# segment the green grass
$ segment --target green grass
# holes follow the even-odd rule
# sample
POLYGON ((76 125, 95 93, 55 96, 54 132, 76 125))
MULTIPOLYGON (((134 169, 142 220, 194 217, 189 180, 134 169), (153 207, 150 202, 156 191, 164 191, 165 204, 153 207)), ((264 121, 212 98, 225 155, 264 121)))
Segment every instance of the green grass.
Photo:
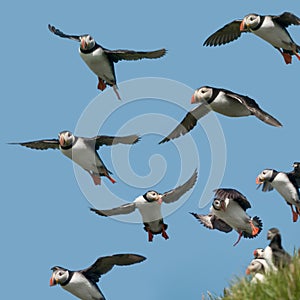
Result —
POLYGON ((300 259, 299 255, 294 255, 293 262, 290 266, 280 270, 276 273, 271 273, 266 276, 266 280, 262 283, 250 283, 251 277, 246 277, 235 279, 233 283, 226 289, 223 296, 215 296, 210 293, 206 296, 202 296, 202 300, 206 299, 213 300, 283 300, 300 300, 300 259))

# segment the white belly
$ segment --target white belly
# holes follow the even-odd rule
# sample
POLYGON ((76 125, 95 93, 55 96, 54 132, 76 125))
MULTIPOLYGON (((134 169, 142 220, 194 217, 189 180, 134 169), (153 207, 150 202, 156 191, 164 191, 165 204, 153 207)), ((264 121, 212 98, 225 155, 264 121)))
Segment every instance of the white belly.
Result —
POLYGON ((296 189, 293 185, 289 180, 287 176, 283 173, 279 173, 271 184, 286 201, 291 204, 295 205, 300 208, 300 202, 298 194, 296 189))
POLYGON ((253 33, 269 43, 276 47, 281 48, 288 50, 292 50, 291 44, 294 43, 284 29, 277 25, 274 26, 274 23, 270 20, 271 19, 266 17, 261 28, 253 32, 253 33))
POLYGON ((62 286, 62 289, 63 288, 80 299, 85 300, 100 300, 104 299, 104 297, 85 277, 79 273, 74 273, 74 274, 71 280, 66 286, 62 286))
POLYGON ((140 214, 142 215, 142 219, 144 223, 147 223, 155 221, 162 219, 161 208, 159 203, 155 202, 150 203, 143 199, 140 198, 143 196, 140 196, 134 201, 136 205, 136 206, 139 210, 140 214))
POLYGON ((93 171, 95 173, 99 173, 98 168, 102 167, 103 165, 93 150, 89 147, 88 147, 82 142, 81 142, 79 138, 76 143, 76 150, 72 150, 73 148, 67 150, 61 149, 60 149, 62 153, 66 156, 71 159, 85 170, 93 171))
POLYGON ((210 105, 211 107, 214 111, 227 116, 232 117, 237 117, 248 116, 251 114, 249 110, 246 107, 236 100, 228 99, 225 94, 226 93, 220 92, 219 94, 210 105))
POLYGON ((110 84, 114 84, 115 82, 115 77, 113 73, 113 70, 107 58, 103 53, 104 51, 100 48, 98 48, 98 49, 92 52, 93 53, 86 54, 79 51, 81 57, 88 66, 97 76, 106 81, 110 84))

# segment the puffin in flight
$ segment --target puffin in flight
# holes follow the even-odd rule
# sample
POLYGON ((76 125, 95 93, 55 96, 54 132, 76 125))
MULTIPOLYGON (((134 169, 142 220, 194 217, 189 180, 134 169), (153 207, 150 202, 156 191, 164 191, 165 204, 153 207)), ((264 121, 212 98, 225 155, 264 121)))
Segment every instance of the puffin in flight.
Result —
POLYGON ((53 26, 49 24, 48 27, 51 32, 58 36, 63 38, 67 38, 75 41, 80 42, 79 54, 83 60, 91 70, 95 73, 98 78, 98 89, 102 91, 106 88, 106 85, 112 86, 115 93, 118 99, 121 100, 118 90, 115 73, 114 64, 122 60, 127 60, 152 59, 159 58, 165 55, 166 49, 161 49, 153 51, 144 51, 122 50, 110 50, 103 47, 96 42, 93 37, 88 34, 80 35, 69 35, 64 33, 58 29, 53 26))
POLYGON ((108 272, 115 266, 122 266, 135 264, 144 261, 146 258, 143 256, 135 254, 116 254, 110 256, 102 257, 98 258, 91 266, 85 269, 77 271, 72 271, 62 267, 57 266, 50 268, 53 272, 50 281, 50 286, 54 286, 58 284, 64 289, 80 299, 85 300, 105 300, 105 298, 98 286, 97 283, 102 275, 108 272))
POLYGON ((278 16, 267 15, 249 14, 245 16, 242 20, 235 20, 227 24, 207 38, 203 45, 206 46, 217 46, 226 44, 239 38, 243 32, 251 32, 267 42, 277 49, 283 57, 286 64, 291 64, 292 60, 292 55, 295 55, 300 61, 300 46, 295 43, 286 28, 291 25, 300 25, 300 18, 289 12, 285 12, 278 16))
POLYGON ((195 91, 191 99, 191 104, 200 104, 185 115, 184 119, 181 122, 169 135, 158 143, 161 144, 178 137, 187 133, 195 127, 198 120, 207 114, 211 111, 214 111, 229 117, 241 117, 253 115, 262 121, 270 125, 277 127, 282 127, 281 123, 269 114, 262 110, 256 102, 256 101, 247 96, 241 95, 226 89, 207 86, 202 86, 195 91))
POLYGON ((131 213, 138 209, 142 217, 143 222, 144 226, 144 230, 148 233, 148 241, 151 242, 153 241, 153 235, 160 234, 166 239, 169 238, 166 232, 167 226, 164 222, 161 211, 161 204, 164 203, 168 204, 176 201, 182 196, 189 190, 193 187, 197 179, 197 171, 195 170, 191 177, 183 184, 169 191, 162 194, 152 190, 148 191, 144 194, 138 197, 131 203, 125 204, 121 206, 111 209, 105 210, 101 210, 90 208, 90 210, 101 216, 105 216, 104 217, 131 213))
POLYGON ((234 189, 224 188, 214 190, 215 194, 214 198, 209 214, 205 215, 191 213, 194 217, 208 229, 216 229, 223 232, 227 233, 232 231, 232 228, 238 232, 238 239, 235 243, 234 246, 238 244, 241 238, 241 237, 250 238, 250 239, 255 237, 261 232, 262 228, 262 223, 260 219, 256 216, 252 218, 246 214, 246 210, 251 207, 250 203, 245 196, 238 191, 234 189))
POLYGON ((135 135, 131 135, 122 137, 118 137, 101 135, 90 138, 80 137, 74 135, 69 131, 63 131, 58 134, 58 139, 46 139, 27 142, 15 143, 8 143, 11 144, 16 144, 37 150, 58 149, 66 156, 76 163, 89 173, 93 180, 95 185, 101 185, 101 175, 106 177, 113 183, 117 182, 110 176, 111 172, 106 168, 97 151, 101 146, 105 145, 109 146, 121 143, 122 144, 134 144, 140 140, 139 136, 135 135))

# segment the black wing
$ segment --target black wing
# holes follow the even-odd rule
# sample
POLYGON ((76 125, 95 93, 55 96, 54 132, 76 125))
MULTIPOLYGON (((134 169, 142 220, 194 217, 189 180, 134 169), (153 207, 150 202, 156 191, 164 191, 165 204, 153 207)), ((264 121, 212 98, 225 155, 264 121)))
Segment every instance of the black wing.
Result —
POLYGON ((295 15, 289 12, 284 12, 284 13, 278 16, 272 16, 273 20, 277 22, 279 24, 284 27, 287 27, 291 25, 300 25, 300 18, 299 18, 295 15))
POLYGON ((8 143, 8 144, 25 146, 26 147, 33 149, 40 150, 55 149, 59 149, 59 143, 58 139, 51 139, 47 140, 41 140, 28 142, 14 143, 8 143))
POLYGON ((228 233, 228 232, 232 231, 232 228, 226 223, 223 220, 219 219, 214 215, 210 213, 207 215, 202 215, 194 213, 191 213, 197 220, 207 228, 210 229, 216 229, 220 231, 228 233))
POLYGON ((228 43, 237 39, 241 36, 240 25, 242 21, 243 20, 236 20, 229 23, 225 25, 225 26, 218 30, 206 39, 206 41, 202 44, 205 46, 215 46, 222 45, 228 43))
POLYGON ((153 51, 143 51, 123 50, 112 50, 104 49, 109 58, 115 63, 121 60, 133 60, 146 59, 144 58, 151 59, 160 58, 166 54, 166 49, 161 49, 153 51))
POLYGON ((262 110, 256 102, 256 101, 247 96, 240 95, 224 89, 220 89, 225 92, 227 96, 234 100, 238 101, 248 109, 251 113, 264 122, 270 125, 277 127, 282 127, 282 124, 276 119, 266 112, 262 110))
POLYGON ((251 208, 251 206, 249 202, 245 196, 236 190, 234 189, 224 188, 220 188, 222 189, 218 189, 214 190, 215 194, 215 199, 224 200, 227 198, 235 201, 241 206, 243 210, 248 210, 246 209, 251 208))
POLYGON ((137 143, 140 139, 141 138, 137 135, 132 135, 120 137, 110 136, 99 135, 101 136, 96 136, 92 138, 85 138, 86 141, 88 141, 94 145, 95 145, 95 149, 98 150, 101 146, 105 145, 109 146, 119 144, 133 144, 137 143))
MULTIPOLYGON (((79 41, 80 43, 81 39, 81 36, 75 35, 69 35, 64 33, 58 29, 53 26, 49 24, 48 25, 48 29, 53 33, 58 36, 59 36, 63 38, 67 38, 72 40, 79 41)), ((84 36, 83 34, 82 36, 84 36)))
POLYGON ((129 265, 141 262, 147 259, 143 256, 134 254, 117 254, 115 255, 103 257, 98 258, 94 264, 93 264, 88 268, 80 271, 83 275, 89 279, 94 282, 98 282, 101 275, 106 273, 112 269, 115 265, 121 266, 125 265, 129 265))
POLYGON ((118 207, 106 210, 99 210, 92 208, 90 208, 90 210, 101 216, 106 216, 104 217, 110 216, 124 214, 128 214, 134 211, 136 207, 134 203, 129 203, 118 207))
POLYGON ((158 143, 161 144, 167 142, 171 140, 179 137, 182 135, 184 135, 194 128, 196 125, 198 120, 202 117, 209 113, 211 110, 209 106, 205 104, 201 104, 195 108, 186 114, 186 115, 179 125, 166 137, 158 143))
POLYGON ((163 202, 168 203, 174 202, 176 201, 184 194, 193 187, 197 179, 197 170, 195 170, 191 177, 183 184, 174 189, 164 193, 163 195, 162 193, 162 198, 163 202))

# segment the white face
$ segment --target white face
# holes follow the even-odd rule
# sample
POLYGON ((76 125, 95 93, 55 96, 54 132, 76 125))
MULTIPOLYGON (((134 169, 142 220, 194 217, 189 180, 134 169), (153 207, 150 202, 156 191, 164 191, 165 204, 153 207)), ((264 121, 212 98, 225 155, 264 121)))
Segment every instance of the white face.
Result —
POLYGON ((246 27, 252 29, 254 28, 259 24, 260 20, 260 16, 259 16, 255 14, 249 14, 251 15, 247 15, 244 19, 244 23, 246 27))
POLYGON ((255 273, 263 270, 263 267, 261 263, 256 260, 254 260, 249 264, 248 269, 250 273, 255 273))
POLYGON ((212 96, 212 88, 206 87, 205 86, 198 89, 194 92, 194 102, 192 103, 200 103, 204 101, 206 102, 210 100, 212 96))
POLYGON ((59 269, 54 271, 53 272, 52 276, 50 280, 50 285, 63 284, 67 280, 69 276, 69 272, 66 270, 59 269))
POLYGON ((149 191, 146 193, 146 197, 149 202, 159 201, 161 199, 161 195, 159 194, 155 191, 149 191))
POLYGON ((258 178, 261 182, 265 181, 268 181, 270 178, 271 180, 271 178, 273 174, 273 170, 267 169, 263 170, 258 176, 258 178))
POLYGON ((81 37, 80 49, 81 48, 83 50, 87 50, 92 49, 95 45, 95 40, 89 35, 81 37))
POLYGON ((72 133, 68 131, 63 131, 65 132, 62 132, 58 135, 60 146, 65 147, 70 145, 74 142, 75 138, 73 134, 72 133))

